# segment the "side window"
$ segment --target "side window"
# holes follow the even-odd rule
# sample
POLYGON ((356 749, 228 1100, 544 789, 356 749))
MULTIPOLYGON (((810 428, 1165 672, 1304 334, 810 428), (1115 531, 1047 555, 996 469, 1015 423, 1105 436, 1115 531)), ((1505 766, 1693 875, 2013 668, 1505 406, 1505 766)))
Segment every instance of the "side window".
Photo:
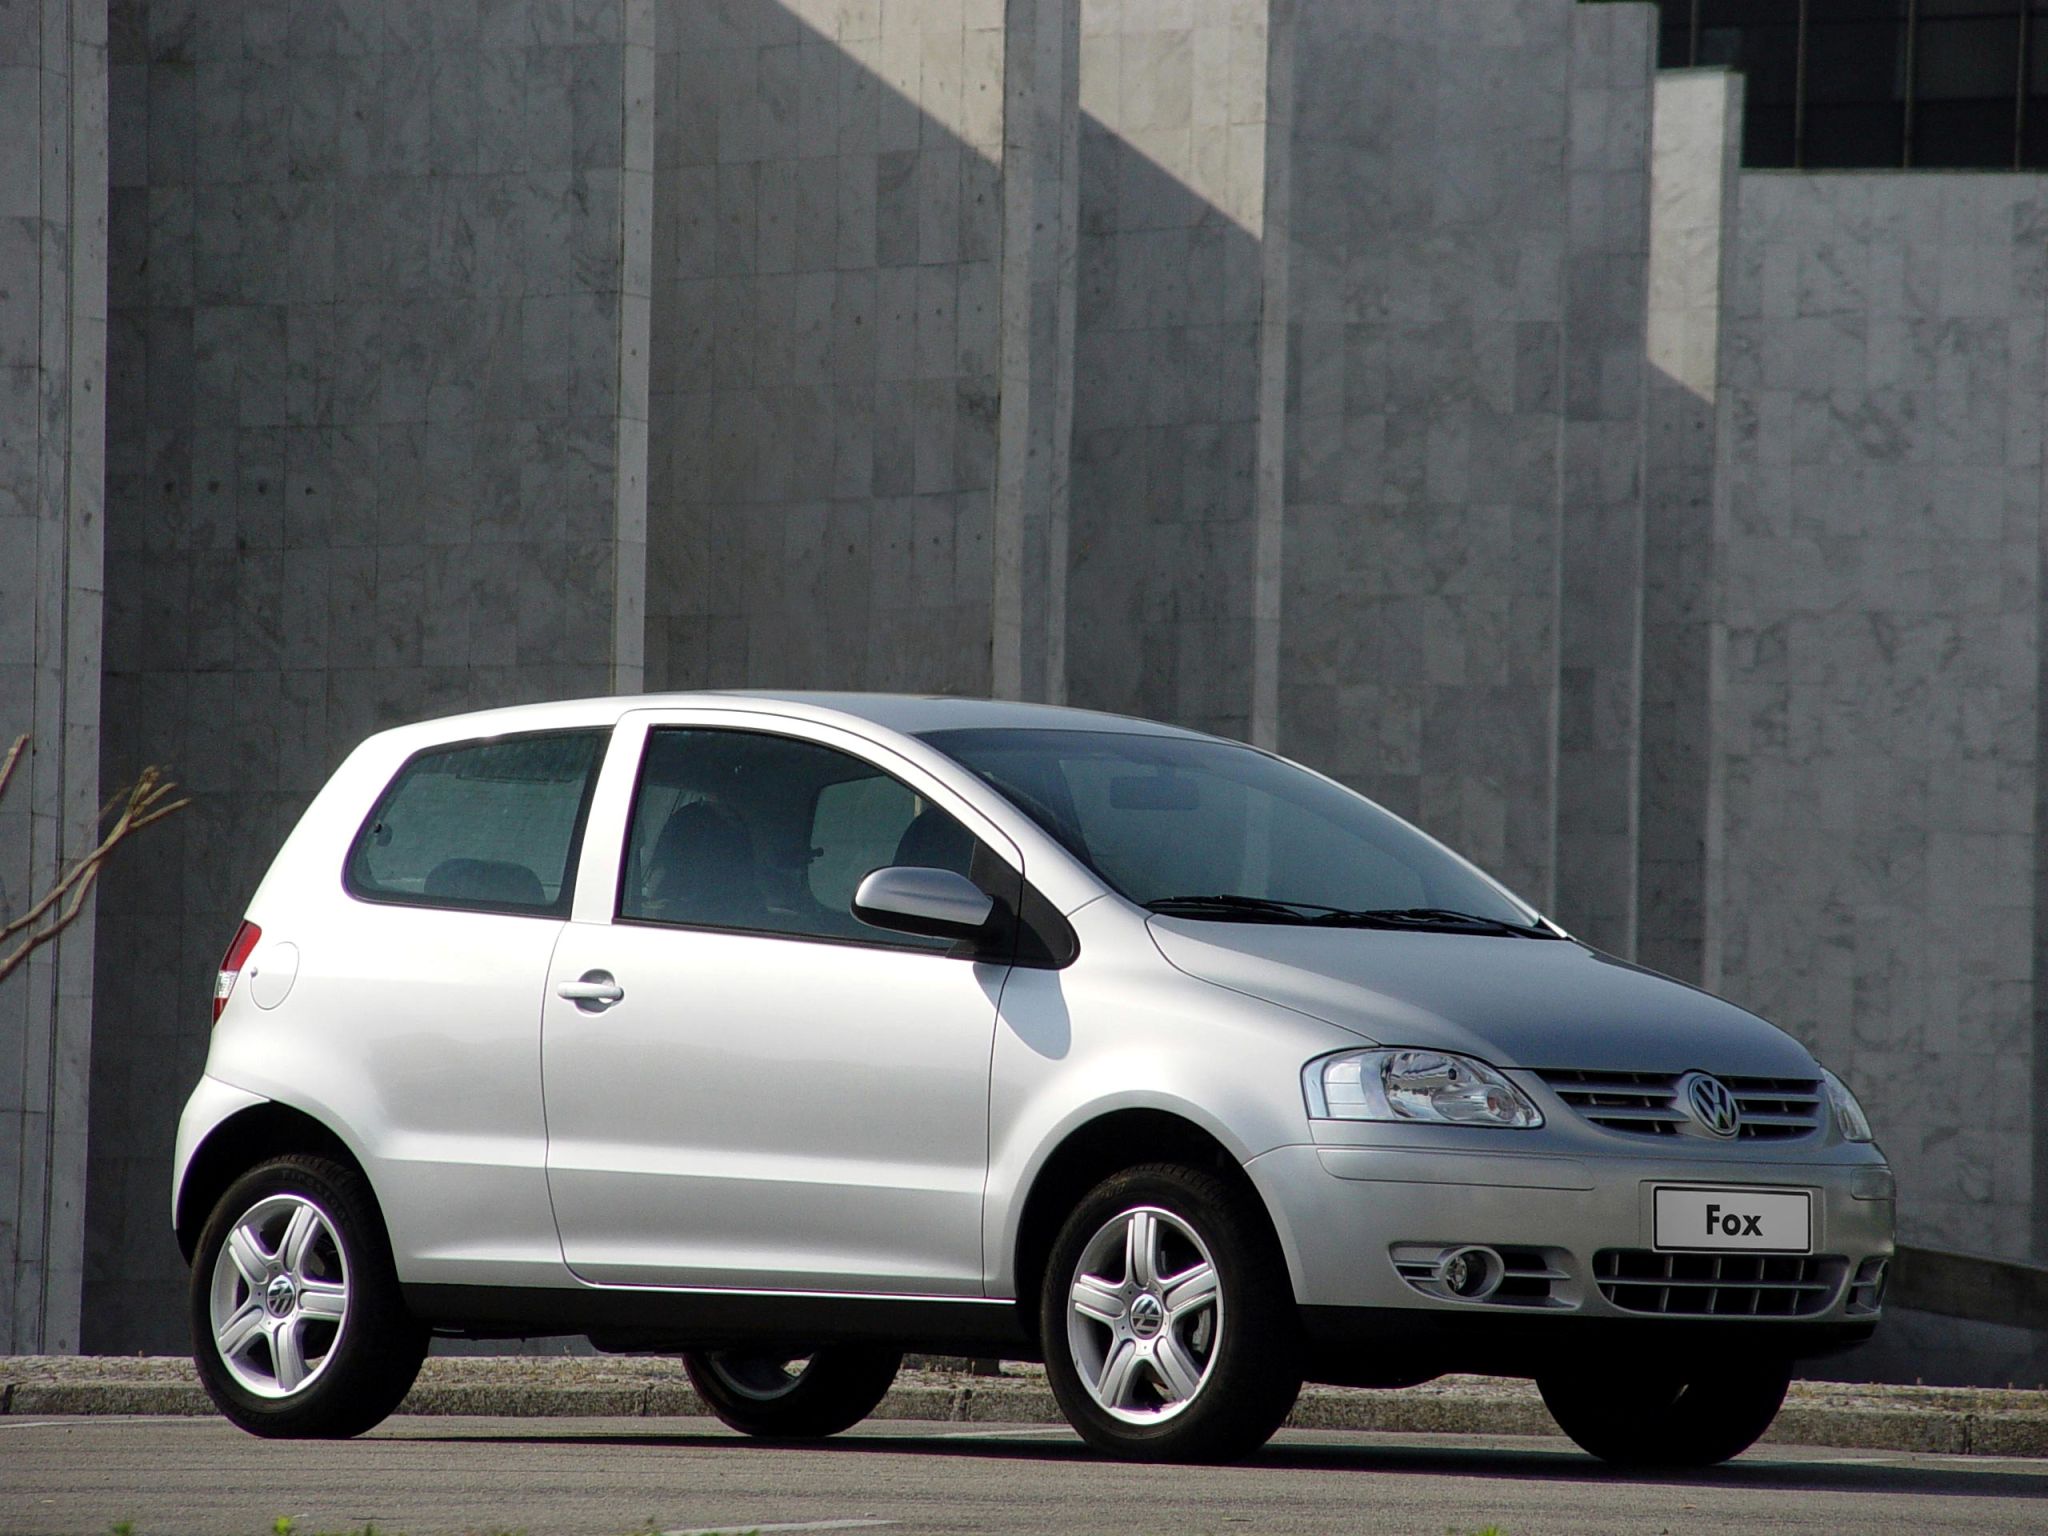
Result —
POLYGON ((871 764, 830 747, 765 733, 680 728, 651 732, 636 793, 618 904, 620 918, 944 950, 948 941, 892 933, 861 923, 851 912, 852 896, 867 872, 897 863, 971 872, 977 841, 954 817, 871 764))
POLYGON ((406 762, 357 836, 345 869, 344 885, 353 895, 378 902, 565 916, 572 897, 574 865, 596 773, 608 732, 587 730, 505 738, 422 751, 406 762))

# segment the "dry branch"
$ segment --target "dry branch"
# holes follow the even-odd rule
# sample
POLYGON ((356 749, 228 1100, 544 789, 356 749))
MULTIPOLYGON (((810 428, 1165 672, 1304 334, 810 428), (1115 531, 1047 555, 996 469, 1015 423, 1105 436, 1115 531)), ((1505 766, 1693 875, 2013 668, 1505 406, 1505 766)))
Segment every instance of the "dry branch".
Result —
MULTIPOLYGON (((0 981, 25 962, 33 951, 53 939, 76 919, 106 860, 121 843, 145 827, 189 804, 189 798, 166 802, 177 786, 163 779, 162 770, 154 765, 144 768, 133 785, 113 796, 101 811, 99 821, 106 828, 98 845, 40 896, 27 911, 0 927, 0 943, 22 934, 16 947, 0 956, 0 981)), ((30 737, 19 736, 0 763, 0 795, 4 792, 30 737)))
POLYGON ((26 733, 16 738, 6 755, 5 759, 0 761, 0 795, 4 795, 6 787, 21 754, 26 749, 30 738, 26 733))

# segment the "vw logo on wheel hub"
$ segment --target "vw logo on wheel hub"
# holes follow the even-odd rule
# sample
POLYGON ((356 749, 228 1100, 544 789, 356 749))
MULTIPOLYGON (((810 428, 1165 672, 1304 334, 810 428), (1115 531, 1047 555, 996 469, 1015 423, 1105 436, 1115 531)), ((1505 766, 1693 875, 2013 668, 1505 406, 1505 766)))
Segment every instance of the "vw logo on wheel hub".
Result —
POLYGON ((1681 1081, 1680 1088, 1685 1106, 1698 1125, 1717 1138, 1732 1138, 1740 1132, 1742 1122, 1739 1106, 1733 1092, 1717 1078, 1704 1072, 1692 1072, 1681 1081))
POLYGON ((1159 1333, 1164 1323, 1164 1307, 1159 1298, 1147 1292, 1136 1297, 1132 1303, 1130 1316, 1132 1331, 1141 1338, 1149 1338, 1159 1333))
POLYGON ((289 1276, 279 1275, 270 1281, 265 1293, 265 1305, 271 1316, 284 1317, 292 1311, 296 1303, 297 1293, 295 1284, 289 1276))

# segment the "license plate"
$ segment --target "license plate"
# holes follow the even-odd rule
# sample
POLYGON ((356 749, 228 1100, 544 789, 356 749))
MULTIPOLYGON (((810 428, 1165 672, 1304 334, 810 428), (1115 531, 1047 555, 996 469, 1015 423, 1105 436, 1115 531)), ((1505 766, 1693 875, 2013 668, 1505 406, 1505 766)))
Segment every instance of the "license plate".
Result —
POLYGON ((1657 1250, 1734 1251, 1804 1254, 1812 1252, 1811 1195, 1805 1191, 1772 1191, 1741 1188, 1657 1187, 1654 1191, 1654 1246, 1657 1250))

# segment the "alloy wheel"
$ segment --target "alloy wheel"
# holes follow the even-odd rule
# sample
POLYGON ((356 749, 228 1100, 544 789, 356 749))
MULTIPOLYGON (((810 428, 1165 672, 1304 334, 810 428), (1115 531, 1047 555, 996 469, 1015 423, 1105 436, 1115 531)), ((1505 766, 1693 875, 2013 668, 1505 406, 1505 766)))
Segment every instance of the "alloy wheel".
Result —
POLYGON ((1082 1384, 1099 1407, 1120 1421, 1136 1425, 1158 1424, 1186 1410, 1206 1384, 1217 1356, 1225 1320, 1217 1267, 1204 1241, 1185 1221, 1158 1206, 1140 1206, 1120 1213, 1102 1225, 1084 1247, 1069 1283, 1067 1343, 1082 1384))
POLYGON ((260 1398, 283 1399, 308 1389, 326 1369, 348 1319, 349 1267, 333 1221, 312 1199, 280 1193, 258 1201, 234 1223, 215 1260, 209 1296, 212 1336, 219 1358, 239 1385, 260 1398))

